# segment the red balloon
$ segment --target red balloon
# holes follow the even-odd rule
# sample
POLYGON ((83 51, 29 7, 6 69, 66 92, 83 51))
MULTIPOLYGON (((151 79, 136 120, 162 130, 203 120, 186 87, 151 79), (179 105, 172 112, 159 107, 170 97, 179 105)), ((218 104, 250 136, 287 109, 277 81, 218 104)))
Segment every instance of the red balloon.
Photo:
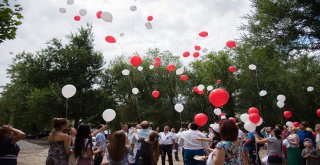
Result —
POLYGON ((249 119, 252 123, 256 124, 259 123, 260 119, 260 116, 256 113, 251 113, 253 114, 249 114, 249 119))
POLYGON ((161 60, 158 56, 157 58, 156 56, 155 61, 161 61, 161 60))
POLYGON ((199 33, 199 36, 203 37, 207 37, 208 36, 208 32, 204 31, 203 31, 199 33))
POLYGON ((76 21, 80 21, 81 17, 79 16, 74 16, 74 20, 76 21))
POLYGON ((237 71, 235 70, 237 70, 235 66, 230 66, 229 69, 229 71, 233 73, 237 71))
POLYGON ((194 52, 193 55, 194 58, 196 58, 200 56, 200 53, 198 52, 194 52))
POLYGON ((213 90, 212 90, 209 95, 209 100, 213 106, 217 107, 221 107, 227 103, 229 99, 229 93, 224 89, 218 88, 213 90))
POLYGON ((167 67, 167 69, 170 73, 171 72, 175 70, 175 65, 171 64, 170 63, 167 67))
POLYGON ((284 111, 283 114, 283 116, 287 119, 291 118, 292 117, 292 113, 289 111, 284 111))
POLYGON ((116 41, 116 39, 112 36, 106 36, 105 38, 106 42, 111 43, 115 43, 116 41))
POLYGON ((188 80, 188 76, 186 75, 181 75, 180 78, 183 82, 184 81, 188 80))
POLYGON ((194 120, 197 125, 201 127, 205 125, 207 123, 208 119, 208 118, 205 114, 201 113, 196 115, 195 114, 194 120))
POLYGON ((294 122, 293 125, 295 127, 299 127, 300 123, 298 122, 294 122))
POLYGON ((183 53, 183 57, 187 57, 190 56, 190 53, 186 51, 186 52, 183 53))
POLYGON ((99 19, 101 19, 102 11, 99 11, 96 13, 96 17, 99 19))
POLYGON ((148 16, 147 19, 148 21, 152 21, 153 20, 153 16, 148 16))
POLYGON ((250 114, 254 113, 259 114, 259 109, 255 107, 252 107, 248 109, 248 114, 250 114))
POLYGON ((225 113, 220 113, 219 117, 220 116, 225 116, 225 113))
POLYGON ((319 108, 316 112, 316 114, 319 118, 320 116, 320 110, 319 108))
POLYGON ((226 46, 230 48, 235 48, 236 46, 236 42, 232 40, 230 40, 226 42, 226 46))
POLYGON ((198 87, 196 85, 193 89, 194 92, 198 93, 199 91, 198 87))
POLYGON ((198 51, 201 50, 201 47, 197 45, 193 48, 196 48, 194 49, 198 51))
POLYGON ((235 124, 237 122, 236 118, 232 117, 230 117, 229 120, 232 120, 235 124))
POLYGON ((218 79, 216 82, 219 84, 223 83, 222 82, 222 80, 218 79))
POLYGON ((152 96, 156 99, 160 96, 160 92, 156 90, 155 89, 152 93, 152 96))
POLYGON ((199 90, 197 93, 200 95, 204 94, 204 90, 199 91, 201 90, 199 90))
POLYGON ((142 60, 140 56, 136 55, 135 55, 131 57, 130 62, 132 66, 140 66, 142 62, 142 60))
POLYGON ((155 67, 159 67, 161 62, 160 61, 156 61, 154 64, 155 67))

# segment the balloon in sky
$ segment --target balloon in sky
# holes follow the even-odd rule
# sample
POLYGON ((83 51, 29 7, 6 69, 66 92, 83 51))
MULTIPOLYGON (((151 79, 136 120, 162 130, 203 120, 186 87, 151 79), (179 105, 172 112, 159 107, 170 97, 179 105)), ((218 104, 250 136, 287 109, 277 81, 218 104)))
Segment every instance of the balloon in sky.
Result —
POLYGON ((221 113, 221 109, 219 108, 215 108, 214 110, 214 114, 219 116, 221 113))
POLYGON ((207 90, 209 91, 213 90, 213 86, 212 85, 208 85, 210 86, 207 86, 207 90))
POLYGON ((154 61, 154 66, 157 67, 159 67, 161 63, 160 61, 156 61, 155 63, 154 61))
POLYGON ((130 62, 132 66, 140 66, 142 62, 142 60, 140 56, 136 55, 135 55, 130 58, 130 62))
POLYGON ((260 116, 256 113, 253 113, 249 114, 249 119, 252 123, 257 124, 260 120, 260 116))
POLYGON ((194 49, 198 51, 201 50, 201 47, 197 45, 193 48, 196 48, 194 49))
POLYGON ((260 126, 263 122, 263 120, 260 116, 260 119, 258 123, 257 122, 256 126, 260 126))
POLYGON ((295 127, 299 127, 300 123, 298 122, 294 122, 293 125, 295 127))
POLYGON ((198 52, 194 52, 193 55, 194 58, 196 58, 200 56, 200 53, 198 52))
POLYGON ((289 111, 284 111, 283 114, 283 116, 287 119, 291 118, 292 117, 292 113, 289 111))
POLYGON ((124 35, 124 33, 120 33, 120 37, 123 37, 124 35))
POLYGON ((155 89, 152 93, 152 96, 156 99, 160 96, 160 92, 156 90, 155 89))
POLYGON ((122 74, 126 76, 127 76, 131 73, 130 72, 128 69, 124 69, 123 71, 122 69, 122 74))
POLYGON ((175 70, 175 65, 171 64, 170 63, 167 67, 167 69, 170 73, 171 72, 175 70))
POLYGON ((131 6, 130 7, 130 11, 136 11, 137 9, 138 8, 134 5, 133 5, 131 6))
POLYGON ((183 82, 184 81, 188 80, 188 76, 186 75, 181 75, 180 78, 183 82))
POLYGON ((183 57, 187 57, 190 56, 190 52, 187 51, 183 53, 183 57))
POLYGON ((317 109, 316 112, 316 114, 319 118, 320 116, 320 109, 317 109))
POLYGON ((113 120, 116 116, 116 115, 115 111, 111 109, 108 109, 104 111, 102 115, 103 119, 107 122, 109 122, 113 120))
POLYGON ((70 98, 75 95, 76 91, 76 87, 73 85, 71 84, 67 84, 69 85, 65 85, 62 89, 62 95, 66 98, 70 98))
POLYGON ((74 4, 74 0, 67 0, 67 4, 70 5, 74 4))
POLYGON ((66 8, 59 8, 59 12, 62 13, 66 13, 66 8))
POLYGON ((308 88, 307 86, 307 91, 310 92, 312 92, 314 89, 314 87, 310 86, 308 88))
POLYGON ((208 36, 208 32, 204 31, 203 31, 199 33, 199 36, 202 37, 207 37, 208 36))
POLYGON ((245 123, 248 122, 249 122, 249 115, 245 113, 241 115, 240 116, 240 120, 245 123))
POLYGON ((180 75, 183 74, 184 70, 184 68, 178 68, 176 71, 176 75, 180 75))
POLYGON ((106 36, 105 38, 106 42, 111 43, 115 43, 116 41, 116 39, 112 36, 106 36))
POLYGON ((201 127, 202 126, 203 126, 207 123, 208 119, 208 118, 205 114, 201 113, 196 115, 195 114, 194 120, 197 125, 201 127))
POLYGON ((153 16, 148 16, 147 19, 148 21, 152 21, 153 20, 153 16))
POLYGON ((267 95, 267 91, 265 90, 261 90, 259 93, 260 96, 266 96, 267 95))
POLYGON ((244 125, 244 128, 249 132, 254 132, 256 129, 256 125, 250 122, 246 122, 244 125))
POLYGON ((201 85, 198 85, 198 89, 201 91, 204 90, 205 86, 203 84, 199 84, 201 85))
POLYGON ((183 111, 184 107, 182 104, 176 104, 174 107, 175 110, 180 113, 183 111))
POLYGON ((208 51, 208 49, 207 48, 203 48, 202 51, 203 53, 207 53, 208 51))
POLYGON ((281 102, 284 102, 286 99, 287 98, 283 95, 281 94, 277 96, 277 100, 281 102))
POLYGON ((230 40, 226 42, 226 46, 230 48, 235 48, 236 46, 236 42, 232 40, 230 40))
POLYGON ((229 69, 229 71, 233 73, 237 71, 235 70, 237 70, 235 66, 231 66, 227 69, 229 69))
POLYGON ((101 19, 102 11, 99 11, 96 13, 96 17, 99 19, 101 19))
POLYGON ((138 68, 138 71, 142 71, 143 69, 142 65, 141 67, 140 65, 138 68))
POLYGON ((146 22, 148 23, 145 23, 145 27, 148 29, 152 29, 152 24, 150 22, 146 22))
POLYGON ((136 95, 137 94, 139 93, 139 89, 137 88, 133 88, 132 91, 132 93, 136 95))
POLYGON ((286 124, 288 127, 292 127, 293 125, 293 123, 291 121, 287 121, 286 124))
POLYGON ((156 56, 155 61, 161 61, 161 60, 158 56, 157 58, 156 56))
POLYGON ((80 21, 81 19, 81 17, 79 16, 74 16, 74 20, 76 21, 80 21))
POLYGON ((81 9, 80 8, 79 13, 81 16, 85 16, 87 14, 87 10, 85 9, 81 9))
POLYGON ((102 20, 104 20, 106 22, 112 22, 113 21, 113 17, 111 13, 106 11, 107 12, 102 12, 101 16, 102 20))
POLYGON ((229 94, 226 90, 221 88, 217 88, 217 89, 212 90, 209 95, 209 100, 213 106, 217 107, 221 107, 227 103, 229 99, 229 94))
POLYGON ((154 65, 149 65, 149 69, 151 70, 154 69, 154 65))
POLYGON ((220 80, 219 78, 216 82, 216 83, 221 84, 222 82, 221 78, 220 80))
POLYGON ((256 70, 257 67, 255 66, 257 65, 251 64, 248 66, 250 70, 256 70))
POLYGON ((252 107, 248 109, 248 114, 256 113, 259 114, 259 109, 255 107, 252 107))
POLYGON ((285 104, 284 103, 284 102, 279 101, 278 100, 277 105, 279 108, 283 108, 285 104))

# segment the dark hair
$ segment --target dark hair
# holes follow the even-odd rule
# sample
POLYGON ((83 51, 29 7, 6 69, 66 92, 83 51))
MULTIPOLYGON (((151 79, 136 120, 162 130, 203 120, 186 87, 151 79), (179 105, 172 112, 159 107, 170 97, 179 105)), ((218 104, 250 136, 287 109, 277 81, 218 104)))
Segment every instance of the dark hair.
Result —
POLYGON ((107 146, 108 151, 110 156, 110 159, 116 163, 119 163, 124 155, 128 152, 128 149, 126 147, 126 136, 124 132, 122 131, 116 131, 112 136, 110 142, 107 146))
POLYGON ((148 138, 151 145, 151 160, 155 165, 158 162, 160 154, 159 145, 159 134, 155 131, 153 131, 150 133, 148 138))
POLYGON ((7 138, 10 138, 12 135, 13 137, 13 135, 12 131, 7 130, 1 127, 0 128, 0 140, 7 138))
POLYGON ((92 142, 90 126, 86 124, 82 124, 78 127, 77 132, 77 133, 75 141, 75 147, 74 151, 75 155, 76 158, 81 157, 86 151, 88 147, 91 149, 92 149, 92 142), (88 143, 86 145, 86 139, 88 139, 88 143))
POLYGON ((310 124, 306 121, 302 121, 301 123, 304 127, 308 127, 309 125, 310 124))
POLYGON ((148 129, 149 127, 149 122, 147 121, 143 121, 140 125, 142 129, 148 129))
POLYGON ((190 129, 193 130, 198 130, 199 128, 199 127, 196 123, 192 122, 190 125, 190 129))
POLYGON ((54 118, 52 124, 53 128, 57 130, 58 129, 59 129, 63 126, 69 122, 66 118, 54 118))
POLYGON ((278 128, 274 128, 276 129, 273 129, 275 137, 280 140, 281 138, 282 130, 278 128))
POLYGON ((234 122, 231 120, 227 119, 222 121, 221 120, 220 127, 220 136, 222 140, 229 141, 236 141, 238 136, 238 128, 234 122))
POLYGON ((103 127, 103 125, 102 124, 98 124, 96 128, 99 129, 103 127))

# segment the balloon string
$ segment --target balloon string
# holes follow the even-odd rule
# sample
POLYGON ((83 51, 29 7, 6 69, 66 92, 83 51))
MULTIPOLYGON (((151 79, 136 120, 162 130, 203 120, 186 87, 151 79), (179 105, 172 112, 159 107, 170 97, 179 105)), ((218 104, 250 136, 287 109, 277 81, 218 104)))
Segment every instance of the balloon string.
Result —
POLYGON ((66 98, 66 117, 67 119, 68 106, 68 98, 66 98))
MULTIPOLYGON (((134 96, 137 109, 138 119, 139 117, 139 123, 141 121, 141 117, 139 111, 138 100, 135 94, 134 96)), ((132 90, 133 88, 132 82, 129 75, 128 77, 130 84, 132 90)))
MULTIPOLYGON (((261 89, 259 83, 258 75, 258 71, 256 68, 256 75, 255 73, 256 79, 256 83, 258 91, 258 93, 259 93, 261 89)), ((262 98, 259 94, 259 105, 261 116, 263 116, 262 110, 262 106, 261 103, 262 98)))

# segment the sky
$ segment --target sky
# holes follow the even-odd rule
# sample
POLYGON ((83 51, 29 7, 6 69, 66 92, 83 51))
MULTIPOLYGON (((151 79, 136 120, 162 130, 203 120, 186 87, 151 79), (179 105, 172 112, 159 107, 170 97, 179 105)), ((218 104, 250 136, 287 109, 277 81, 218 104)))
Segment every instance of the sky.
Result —
MULTIPOLYGON (((252 3, 248 0, 74 0, 74 4, 68 5, 67 1, 71 2, 73 0, 18 0, 23 8, 22 13, 24 17, 22 25, 18 27, 16 39, 12 40, 8 40, 0 44, 0 87, 10 82, 6 71, 12 62, 14 55, 23 51, 34 53, 46 47, 46 42, 53 38, 60 38, 65 44, 67 41, 65 36, 71 33, 76 33, 78 28, 90 22, 93 26, 93 31, 95 38, 95 49, 102 52, 104 56, 104 60, 107 62, 122 54, 130 56, 133 52, 137 52, 142 55, 150 48, 160 48, 160 50, 168 50, 177 55, 181 55, 185 51, 194 52, 194 47, 196 44, 211 51, 217 51, 223 49, 228 40, 235 40, 239 38, 242 33, 238 29, 241 24, 247 22, 240 17, 250 13, 252 3), (97 11, 106 11, 112 14, 113 18, 113 22, 106 22, 101 19, 97 19, 96 14, 97 11), (79 15, 80 9, 86 9, 87 15, 81 17, 81 21, 75 21, 74 16, 79 15), (114 36, 118 44, 110 44, 105 41, 105 36, 114 36), (148 16, 153 16, 152 25, 153 29, 147 29, 145 25, 148 16), (202 31, 206 31, 210 34, 206 38, 202 38, 197 35, 202 31), (59 8, 66 8, 66 13, 59 13, 59 8), (131 11, 129 7, 134 6, 138 7, 136 11, 131 11), (119 36, 122 32, 123 36, 119 36)), ((181 60, 188 62, 195 60, 192 56, 181 60)), ((14 0, 8 1, 16 3, 14 0)))

